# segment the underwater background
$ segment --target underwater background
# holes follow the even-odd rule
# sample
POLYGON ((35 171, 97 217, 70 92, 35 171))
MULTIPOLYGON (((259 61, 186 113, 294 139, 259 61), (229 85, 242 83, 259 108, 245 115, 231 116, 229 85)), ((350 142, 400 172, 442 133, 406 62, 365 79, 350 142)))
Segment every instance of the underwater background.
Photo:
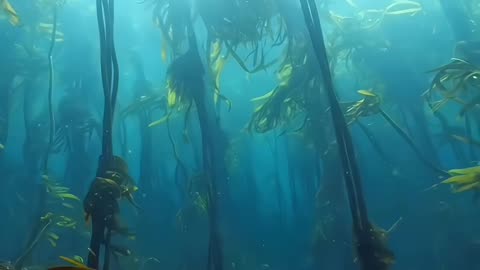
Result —
POLYGON ((291 270, 480 269, 479 193, 480 189, 480 37, 480 0, 133 0, 0 0, 0 269, 125 269, 291 270))

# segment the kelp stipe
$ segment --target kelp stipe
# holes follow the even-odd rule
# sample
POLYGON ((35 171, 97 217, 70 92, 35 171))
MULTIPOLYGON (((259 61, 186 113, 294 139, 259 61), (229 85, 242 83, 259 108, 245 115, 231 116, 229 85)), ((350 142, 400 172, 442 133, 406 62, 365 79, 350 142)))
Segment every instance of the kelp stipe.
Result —
POLYGON ((313 0, 300 0, 305 20, 322 74, 323 82, 326 89, 328 100, 330 104, 336 138, 343 167, 343 171, 353 222, 353 230, 355 238, 355 244, 358 257, 362 270, 385 270, 390 268, 394 261, 394 254, 387 247, 385 241, 385 237, 381 237, 382 233, 369 222, 368 218, 367 209, 364 201, 360 175, 358 166, 355 159, 353 143, 348 128, 346 121, 336 96, 331 75, 321 26, 316 6, 313 0))
POLYGON ((113 144, 112 140, 113 118, 118 91, 119 81, 119 69, 114 41, 114 0, 97 0, 96 3, 99 32, 100 37, 101 73, 104 98, 103 132, 102 137, 102 152, 98 162, 97 176, 91 185, 88 193, 84 200, 84 208, 87 220, 91 218, 92 224, 92 235, 90 241, 90 251, 88 255, 88 266, 98 270, 101 255, 100 248, 103 244, 105 247, 105 251, 103 255, 103 269, 106 270, 110 269, 111 235, 112 231, 120 232, 125 230, 119 227, 119 207, 118 200, 125 196, 131 201, 131 196, 130 187, 133 181, 129 176, 127 164, 119 157, 113 156, 113 144))

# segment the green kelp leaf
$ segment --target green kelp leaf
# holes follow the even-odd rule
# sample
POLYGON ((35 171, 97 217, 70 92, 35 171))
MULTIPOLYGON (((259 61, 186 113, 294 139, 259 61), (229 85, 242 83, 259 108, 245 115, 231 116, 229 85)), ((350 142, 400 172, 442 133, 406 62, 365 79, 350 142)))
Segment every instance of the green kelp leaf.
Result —
POLYGON ((459 175, 476 174, 480 174, 480 166, 474 166, 476 167, 472 167, 460 169, 453 169, 448 171, 449 174, 453 176, 459 175))
POLYGON ((84 261, 82 257, 78 255, 74 255, 76 256, 73 256, 73 258, 76 262, 77 261, 81 263, 84 263, 84 261))
POLYGON ((455 189, 454 188, 454 193, 459 193, 472 190, 477 189, 480 187, 480 182, 476 182, 466 185, 464 185, 455 189))
POLYGON ((356 92, 364 96, 375 97, 376 97, 378 96, 374 93, 373 92, 370 88, 369 90, 359 90, 356 92))
POLYGON ((70 209, 74 209, 74 206, 70 204, 66 203, 62 203, 62 207, 63 206, 70 209))
POLYGON ((170 114, 167 115, 158 120, 153 122, 148 125, 149 128, 155 127, 161 125, 165 123, 169 120, 170 114))
POLYGON ((61 194, 57 194, 57 196, 63 199, 69 199, 79 201, 81 200, 76 196, 72 194, 68 193, 59 193, 61 194))
POLYGON ((465 175, 459 175, 451 177, 441 182, 444 184, 448 184, 461 185, 473 183, 478 181, 477 176, 478 175, 472 174, 469 174, 465 175))
POLYGON ((52 232, 50 232, 46 235, 48 235, 48 237, 56 241, 59 240, 60 237, 56 234, 52 232))
POLYGON ((47 239, 52 246, 52 247, 56 247, 57 245, 56 241, 50 238, 47 238, 47 239))

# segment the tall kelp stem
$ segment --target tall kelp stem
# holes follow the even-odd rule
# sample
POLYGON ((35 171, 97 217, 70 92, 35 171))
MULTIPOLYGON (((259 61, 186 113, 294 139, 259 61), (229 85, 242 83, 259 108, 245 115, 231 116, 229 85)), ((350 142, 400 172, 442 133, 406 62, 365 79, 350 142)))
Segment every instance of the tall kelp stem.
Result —
POLYGON ((379 234, 369 221, 366 207, 362 192, 361 179, 358 166, 355 160, 355 154, 352 139, 348 129, 346 121, 336 96, 330 70, 320 22, 315 2, 312 0, 300 0, 307 27, 309 31, 317 59, 320 65, 323 81, 327 92, 327 96, 330 104, 336 138, 343 167, 344 178, 349 199, 351 213, 353 220, 353 224, 354 234, 356 238, 356 247, 361 268, 365 270, 375 270, 388 269, 393 261, 393 253, 386 248, 379 234))
POLYGON ((84 206, 87 217, 92 219, 92 233, 88 258, 88 266, 99 270, 100 252, 100 248, 103 243, 105 245, 104 264, 103 269, 108 270, 110 264, 109 260, 110 250, 110 236, 113 229, 117 228, 117 216, 119 209, 117 200, 120 195, 113 191, 118 188, 116 185, 121 186, 124 177, 128 177, 126 165, 118 158, 114 157, 113 152, 112 132, 113 126, 113 118, 118 90, 119 82, 119 69, 114 42, 114 0, 97 0, 96 3, 101 55, 101 73, 104 96, 103 132, 102 141, 102 154, 99 159, 99 163, 97 173, 97 177, 93 182, 87 195, 84 201, 84 206), (102 179, 113 178, 113 173, 118 169, 122 169, 122 175, 117 181, 113 180, 115 184, 107 187, 105 183, 102 179))
POLYGON ((225 143, 225 139, 218 124, 211 114, 207 105, 207 91, 204 80, 205 70, 200 57, 193 25, 190 23, 187 28, 188 34, 188 42, 189 48, 187 52, 173 61, 169 68, 168 73, 171 80, 178 86, 188 93, 197 110, 197 113, 201 135, 203 180, 208 187, 207 198, 207 207, 209 226, 208 255, 207 270, 223 270, 223 257, 221 245, 222 241, 219 231, 219 221, 218 217, 219 209, 220 179, 224 179, 225 175, 223 171, 225 169, 224 164, 220 163, 224 160, 225 143))
POLYGON ((55 118, 53 106, 53 98, 54 90, 53 86, 54 80, 53 52, 55 46, 57 27, 57 8, 55 5, 53 8, 53 27, 51 35, 51 40, 49 49, 48 54, 49 80, 48 91, 48 99, 49 121, 49 138, 47 150, 45 154, 43 169, 45 175, 48 175, 48 167, 49 157, 51 150, 53 146, 55 134, 55 118))
POLYGON ((101 67, 102 81, 104 93, 104 111, 103 122, 104 126, 103 130, 102 153, 104 164, 112 163, 113 158, 113 144, 112 140, 113 118, 113 114, 115 107, 116 99, 118 91, 119 77, 119 69, 114 42, 114 0, 97 0, 97 17, 100 37, 101 59, 101 67))
MULTIPOLYGON (((208 253, 207 270, 223 270, 223 254, 221 246, 221 242, 218 225, 218 179, 216 171, 216 161, 215 146, 213 139, 211 127, 208 123, 214 123, 211 121, 209 122, 208 112, 206 107, 204 83, 202 78, 204 74, 204 72, 198 75, 202 77, 200 82, 200 84, 195 92, 194 101, 197 108, 198 115, 202 137, 203 161, 203 168, 209 180, 208 205, 209 229, 209 242, 208 253)), ((191 55, 196 64, 202 69, 201 64, 202 65, 197 46, 197 42, 193 28, 193 26, 190 26, 189 41, 191 55)))
MULTIPOLYGON (((48 180, 49 170, 48 164, 49 162, 49 157, 54 144, 55 128, 55 119, 53 107, 54 81, 53 51, 55 47, 57 27, 57 7, 55 3, 53 7, 53 26, 48 54, 49 81, 48 84, 48 100, 49 122, 49 139, 47 147, 45 151, 42 168, 43 178, 48 180)), ((27 243, 27 247, 15 263, 15 269, 23 269, 23 265, 30 256, 42 236, 51 224, 51 220, 44 221, 41 217, 43 216, 47 201, 47 190, 43 186, 40 190, 40 194, 38 200, 38 213, 31 234, 27 243)))

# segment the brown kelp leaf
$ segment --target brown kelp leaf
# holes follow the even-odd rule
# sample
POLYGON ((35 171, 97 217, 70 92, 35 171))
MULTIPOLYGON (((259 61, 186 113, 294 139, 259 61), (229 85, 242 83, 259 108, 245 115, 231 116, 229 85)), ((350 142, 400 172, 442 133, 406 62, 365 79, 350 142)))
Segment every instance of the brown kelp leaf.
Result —
POLYGON ((20 18, 17 13, 15 9, 13 7, 9 2, 8 0, 1 0, 2 2, 2 7, 5 12, 10 16, 9 21, 13 26, 19 26, 20 24, 20 18))

